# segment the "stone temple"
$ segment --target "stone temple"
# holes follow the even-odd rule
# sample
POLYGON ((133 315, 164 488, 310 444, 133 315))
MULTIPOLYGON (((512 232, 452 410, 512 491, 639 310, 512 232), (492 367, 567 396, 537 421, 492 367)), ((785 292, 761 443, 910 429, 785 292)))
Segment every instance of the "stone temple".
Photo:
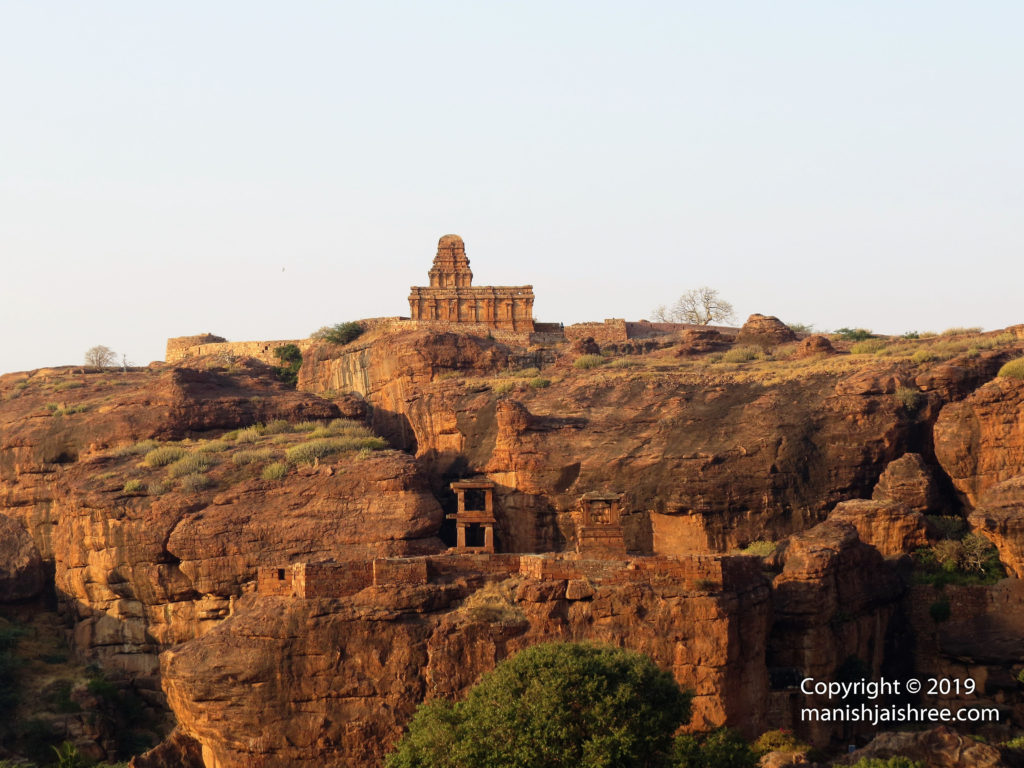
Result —
POLYGON ((534 294, 531 286, 472 286, 472 276, 462 237, 450 234, 440 237, 434 261, 429 273, 430 287, 412 287, 409 298, 411 319, 423 321, 480 324, 503 330, 526 332, 534 332, 533 310, 534 294))

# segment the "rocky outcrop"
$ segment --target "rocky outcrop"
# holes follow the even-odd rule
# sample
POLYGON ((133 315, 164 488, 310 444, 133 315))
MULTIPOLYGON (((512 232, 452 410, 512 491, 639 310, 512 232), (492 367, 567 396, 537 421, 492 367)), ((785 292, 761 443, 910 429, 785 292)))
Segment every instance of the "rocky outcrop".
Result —
MULTIPOLYGON (((833 681, 838 670, 851 659, 856 659, 868 677, 877 677, 886 659, 885 650, 903 588, 902 582, 876 549, 860 541, 856 527, 848 522, 830 519, 824 523, 790 537, 774 558, 783 567, 773 582, 774 621, 769 643, 768 664, 776 670, 788 670, 799 679, 806 677, 833 681)), ((816 743, 826 743, 832 734, 832 726, 826 723, 802 723, 797 713, 800 707, 824 706, 828 702, 817 697, 796 695, 795 683, 792 691, 778 694, 777 711, 790 712, 793 722, 775 722, 776 726, 796 728, 816 743)))
POLYGON ((971 506, 976 506, 981 495, 990 487, 1020 474, 1024 463, 1024 381, 1000 376, 980 387, 963 400, 945 405, 934 427, 934 449, 938 461, 971 506))
POLYGON ((960 356, 925 370, 915 378, 915 385, 925 392, 937 392, 944 400, 951 401, 961 399, 994 377, 1007 357, 1007 353, 996 350, 987 350, 975 356, 960 356))
POLYGON ((38 596, 43 589, 44 581, 43 563, 37 548, 30 535, 21 522, 0 514, 0 603, 24 600, 38 596))
POLYGON ((920 454, 908 453, 889 463, 876 485, 871 498, 877 501, 890 501, 899 503, 911 511, 926 514, 937 514, 945 508, 942 495, 931 471, 920 454))
POLYGON ((797 340, 796 333, 776 317, 757 314, 751 314, 743 325, 735 339, 737 345, 755 345, 765 347, 775 346, 797 340))
POLYGON ((940 726, 929 731, 905 732, 881 732, 865 747, 839 760, 835 765, 853 765, 862 760, 875 759, 881 761, 896 757, 904 757, 911 761, 918 761, 926 768, 1009 768, 1017 763, 1005 761, 999 749, 957 732, 946 726, 940 726))
POLYGON ((968 521, 973 530, 985 536, 995 544, 999 552, 1000 560, 1010 573, 1019 579, 1024 579, 1024 475, 1020 475, 989 488, 981 499, 977 509, 970 514, 968 521))
POLYGON ((745 586, 719 585, 709 591, 691 591, 670 580, 628 585, 593 584, 589 590, 568 595, 566 580, 532 581, 518 578, 486 585, 464 581, 391 589, 369 588, 346 600, 299 600, 253 596, 238 601, 235 615, 201 638, 168 651, 163 658, 164 685, 182 728, 202 743, 206 765, 220 768, 378 765, 382 755, 397 740, 417 703, 424 698, 457 697, 502 659, 530 645, 547 640, 595 640, 645 651, 696 693, 694 725, 703 729, 728 718, 750 735, 760 727, 767 685, 763 659, 768 616, 767 586, 756 575, 756 566, 745 586), (479 611, 474 594, 481 591, 500 596, 501 610, 479 611))
POLYGON ((871 500, 850 500, 837 505, 827 519, 831 522, 845 522, 853 525, 856 529, 860 540, 876 549, 884 556, 895 556, 912 553, 918 548, 928 544, 925 519, 921 512, 911 510, 898 502, 871 500))
POLYGON ((836 354, 836 351, 830 341, 826 336, 819 334, 813 334, 803 339, 799 344, 795 353, 796 358, 803 358, 836 354))
POLYGON ((227 429, 280 419, 291 422, 338 417, 339 407, 316 396, 286 389, 265 366, 241 363, 231 370, 215 367, 83 374, 70 369, 37 373, 14 384, 15 395, 0 402, 0 516, 5 532, 0 543, 18 549, 2 561, 19 565, 16 598, 33 594, 39 557, 51 563, 63 608, 73 623, 77 652, 115 672, 146 678, 152 686, 161 648, 199 635, 229 614, 231 601, 254 582, 258 566, 286 564, 298 559, 337 559, 432 552, 444 547, 436 537, 442 512, 412 458, 396 451, 382 451, 363 457, 350 453, 323 459, 317 466, 299 465, 274 482, 262 479, 261 468, 307 438, 304 433, 268 435, 257 443, 211 440, 227 429), (149 437, 204 458, 203 486, 186 487, 163 467, 147 466, 142 454, 159 443, 131 445, 149 437), (57 397, 56 410, 43 407, 57 397))
POLYGON ((132 759, 129 764, 129 768, 208 768, 203 761, 201 745, 195 740, 176 729, 165 741, 153 749, 132 759))
POLYGON ((675 349, 676 356, 690 356, 701 355, 725 349, 730 345, 730 340, 717 330, 710 328, 688 328, 678 333, 675 349))

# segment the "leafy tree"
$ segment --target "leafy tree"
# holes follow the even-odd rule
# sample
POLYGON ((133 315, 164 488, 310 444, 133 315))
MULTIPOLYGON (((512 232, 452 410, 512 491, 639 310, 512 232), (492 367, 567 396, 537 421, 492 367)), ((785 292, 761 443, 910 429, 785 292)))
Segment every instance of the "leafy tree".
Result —
POLYGON ((303 358, 300 350, 298 346, 294 344, 287 344, 274 349, 273 353, 276 358, 282 362, 282 366, 277 368, 278 378, 294 387, 297 383, 298 372, 302 364, 303 358))
POLYGON ((673 731, 689 718, 692 693, 681 690, 670 674, 657 667, 649 657, 632 651, 588 644, 551 643, 532 647, 503 662, 476 684, 463 702, 432 701, 418 708, 406 735, 385 763, 389 768, 670 768, 673 731))
POLYGON ((721 298, 717 290, 704 286, 699 288, 689 290, 682 294, 672 307, 668 308, 664 305, 657 307, 652 314, 652 319, 662 322, 672 322, 705 325, 715 322, 732 322, 735 316, 732 304, 721 298))
POLYGON ((312 334, 312 338, 325 341, 336 344, 347 344, 359 337, 365 331, 359 323, 352 321, 335 324, 332 326, 325 326, 319 329, 312 334))
POLYGON ((682 734, 675 739, 672 768, 755 768, 758 763, 758 756, 748 743, 737 734, 729 729, 722 728, 702 736, 694 734, 682 734))
POLYGON ((103 345, 98 345, 89 349, 85 354, 85 365, 92 367, 103 368, 112 366, 116 360, 116 353, 111 349, 103 345))

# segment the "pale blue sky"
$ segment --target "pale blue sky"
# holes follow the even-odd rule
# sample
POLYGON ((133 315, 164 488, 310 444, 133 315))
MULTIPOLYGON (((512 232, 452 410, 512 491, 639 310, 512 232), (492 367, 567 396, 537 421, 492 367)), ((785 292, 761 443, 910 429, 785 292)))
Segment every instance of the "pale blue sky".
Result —
POLYGON ((1023 323, 1024 106, 1021 99, 1024 5, 1014 2, 479 2, 61 2, 0 0, 0 372, 79 362, 88 346, 106 344, 141 365, 162 357, 165 337, 210 331, 235 340, 300 337, 325 324, 362 317, 407 314, 408 286, 424 283, 439 235, 462 234, 478 284, 534 284, 538 320, 569 322, 612 317, 641 318, 691 286, 715 285, 744 317, 757 311, 824 328, 858 325, 884 332, 1023 323))

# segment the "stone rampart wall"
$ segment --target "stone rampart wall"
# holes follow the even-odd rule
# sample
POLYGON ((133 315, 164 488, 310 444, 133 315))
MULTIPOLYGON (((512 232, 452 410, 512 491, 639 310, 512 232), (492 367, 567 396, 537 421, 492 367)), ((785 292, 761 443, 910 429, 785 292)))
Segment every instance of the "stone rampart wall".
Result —
POLYGON ((587 322, 570 325, 564 328, 564 335, 569 342, 585 338, 591 337, 599 344, 627 341, 627 322, 623 319, 607 319, 602 322, 587 322))
POLYGON ((334 598, 347 596, 371 586, 419 585, 461 577, 507 578, 516 574, 536 581, 585 580, 607 584, 625 584, 667 579, 691 589, 741 588, 757 581, 760 575, 760 560, 752 556, 706 555, 635 557, 616 559, 581 558, 563 554, 527 555, 471 553, 452 553, 411 558, 377 558, 371 561, 352 561, 337 563, 295 564, 282 569, 268 567, 258 569, 258 590, 261 594, 310 598, 334 598))

